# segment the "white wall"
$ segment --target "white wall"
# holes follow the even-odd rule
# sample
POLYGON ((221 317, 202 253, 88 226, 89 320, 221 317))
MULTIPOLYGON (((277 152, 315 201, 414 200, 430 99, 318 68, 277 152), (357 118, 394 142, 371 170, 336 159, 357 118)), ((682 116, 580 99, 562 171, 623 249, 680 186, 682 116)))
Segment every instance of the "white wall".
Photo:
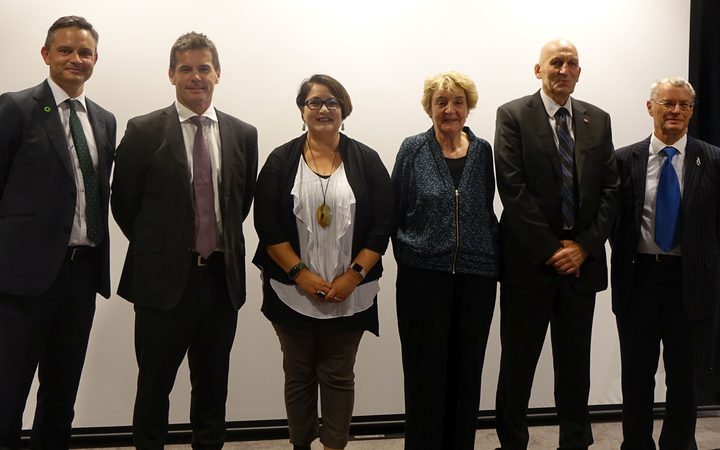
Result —
MULTIPOLYGON (((4 0, 0 42, 3 58, 0 92, 24 89, 41 81, 48 75, 39 53, 48 27, 59 15, 82 14, 100 31, 99 61, 85 91, 94 100, 115 113, 119 126, 118 143, 129 118, 169 105, 175 93, 167 78, 169 48, 179 35, 190 30, 206 33, 218 46, 222 67, 221 82, 215 92, 215 106, 259 127, 261 164, 273 148, 300 134, 301 121, 293 100, 300 81, 313 73, 328 73, 340 80, 349 91, 356 109, 346 123, 346 133, 378 150, 390 171, 401 139, 431 126, 419 103, 424 77, 443 71, 458 70, 467 73, 478 85, 481 101, 467 122, 477 135, 493 141, 495 110, 499 104, 539 89, 532 72, 543 42, 565 36, 577 45, 583 70, 575 95, 600 106, 612 115, 616 148, 642 139, 652 131, 644 105, 650 82, 664 75, 687 75, 690 1, 686 0, 578 0, 563 4, 533 0, 376 0, 352 1, 267 0, 260 2, 164 0, 130 0, 118 1, 76 0, 72 2, 4 0)), ((133 348, 133 314, 131 305, 116 296, 107 301, 100 299, 77 404, 75 427, 130 424, 136 373, 133 348)), ((249 266, 248 302, 241 311, 232 361, 228 420, 283 419, 281 352, 272 328, 259 311, 261 302, 258 270, 249 266)), ((389 250, 380 295, 381 338, 366 334, 358 356, 355 415, 403 413, 402 374, 394 304, 395 264, 389 250)), ((620 403, 619 351, 608 291, 598 295, 593 343, 591 404, 620 403)), ((499 362, 498 313, 497 309, 485 366, 481 409, 492 409, 499 362)), ((547 345, 537 371, 531 407, 552 406, 552 362, 547 345)), ((181 368, 171 404, 171 422, 188 423, 189 393, 187 369, 181 368)), ((113 287, 117 286, 126 243, 117 227, 113 227, 113 287)), ((249 250, 257 243, 250 216, 246 224, 249 250)), ((30 427, 35 401, 28 402, 24 426, 30 427)), ((502 208, 496 199, 498 217, 502 208)))

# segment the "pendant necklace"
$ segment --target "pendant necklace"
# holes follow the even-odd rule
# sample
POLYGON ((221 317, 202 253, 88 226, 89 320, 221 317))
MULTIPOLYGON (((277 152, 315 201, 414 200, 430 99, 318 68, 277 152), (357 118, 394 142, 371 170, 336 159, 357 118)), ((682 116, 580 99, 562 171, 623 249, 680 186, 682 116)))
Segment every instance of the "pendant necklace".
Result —
POLYGON ((318 223, 321 227, 326 228, 331 224, 333 214, 331 208, 326 203, 326 194, 329 187, 330 179, 332 175, 335 163, 335 159, 338 152, 334 150, 330 174, 327 179, 327 183, 323 187, 323 178, 319 173, 318 165, 315 160, 314 155, 309 143, 308 139, 306 143, 315 167, 315 173, 319 178, 323 200, 322 204, 316 209, 316 218, 318 223))

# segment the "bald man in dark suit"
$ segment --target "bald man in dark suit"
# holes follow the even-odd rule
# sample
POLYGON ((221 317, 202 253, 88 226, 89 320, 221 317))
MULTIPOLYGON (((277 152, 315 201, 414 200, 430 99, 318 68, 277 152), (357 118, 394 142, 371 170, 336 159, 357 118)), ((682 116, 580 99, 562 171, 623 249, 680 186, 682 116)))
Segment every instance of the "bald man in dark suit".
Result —
POLYGON ((33 88, 0 96, 0 450, 19 448, 23 412, 36 369, 38 369, 39 388, 31 439, 32 448, 68 449, 75 401, 95 310, 96 294, 110 296, 108 217, 109 179, 115 145, 116 122, 114 117, 85 96, 84 83, 91 75, 97 59, 98 33, 83 17, 67 16, 59 19, 50 27, 41 54, 49 69, 48 79, 33 88))
POLYGON ((496 404, 498 436, 503 449, 526 449, 528 444, 527 411, 535 370, 549 325, 551 331, 555 381, 555 398, 560 429, 560 450, 585 449, 593 442, 587 405, 590 385, 590 346, 596 292, 607 288, 605 244, 615 218, 618 182, 609 115, 595 106, 571 97, 581 71, 576 47, 566 40, 556 40, 545 44, 535 68, 536 77, 542 81, 542 89, 537 93, 514 100, 498 108, 495 142, 495 154, 498 190, 504 207, 500 222, 502 260, 500 305, 502 354, 496 404))

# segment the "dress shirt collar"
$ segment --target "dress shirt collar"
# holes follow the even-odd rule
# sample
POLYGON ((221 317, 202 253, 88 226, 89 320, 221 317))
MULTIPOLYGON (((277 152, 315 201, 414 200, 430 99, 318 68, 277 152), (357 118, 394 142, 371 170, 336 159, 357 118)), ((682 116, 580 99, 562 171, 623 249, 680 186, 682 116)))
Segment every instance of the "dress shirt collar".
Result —
MULTIPOLYGON (((191 118, 198 115, 180 102, 176 100, 175 104, 178 114, 180 122, 183 123, 187 121, 191 118)), ((199 116, 206 117, 210 119, 214 122, 218 122, 216 111, 212 103, 205 112, 199 116)))
MULTIPOLYGON (((48 77, 47 81, 51 89, 57 107, 61 110, 61 106, 66 100, 71 98, 63 89, 52 80, 52 78, 48 77)), ((82 105, 82 110, 87 111, 85 95, 84 90, 78 97, 73 99, 76 100, 82 105)))
POLYGON ((541 88, 540 95, 546 111, 549 116, 553 118, 555 117, 555 115, 560 108, 563 107, 568 111, 570 117, 573 117, 571 97, 569 97, 564 105, 560 105, 551 98, 545 94, 541 88))
POLYGON ((680 154, 684 154, 687 142, 687 133, 684 134, 679 140, 674 143, 668 144, 664 143, 659 139, 653 133, 650 144, 650 149, 652 153, 656 155, 663 149, 668 146, 676 148, 680 154))

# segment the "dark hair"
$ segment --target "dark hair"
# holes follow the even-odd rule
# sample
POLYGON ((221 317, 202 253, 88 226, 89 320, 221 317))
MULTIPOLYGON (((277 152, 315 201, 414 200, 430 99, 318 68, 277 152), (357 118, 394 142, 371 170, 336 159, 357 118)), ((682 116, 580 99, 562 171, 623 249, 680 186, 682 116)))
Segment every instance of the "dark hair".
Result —
POLYGON ((170 56, 170 70, 174 71, 177 64, 177 52, 192 50, 201 50, 206 49, 210 50, 212 56, 214 69, 217 71, 220 69, 220 65, 218 52, 213 42, 204 34, 195 32, 190 32, 180 36, 172 46, 170 56))
POLYGON ((63 16, 58 19, 52 24, 48 30, 44 46, 47 50, 51 47, 55 31, 59 29, 66 28, 75 27, 80 29, 89 31, 94 38, 96 47, 99 40, 99 36, 97 31, 93 27, 85 18, 78 16, 63 16))
POLYGON ((319 84, 328 88, 333 95, 338 101, 341 107, 341 113, 343 121, 352 111, 352 103, 349 95, 343 85, 333 78, 327 75, 320 74, 316 74, 304 80, 300 86, 296 99, 296 106, 302 111, 309 92, 315 84, 319 84))

